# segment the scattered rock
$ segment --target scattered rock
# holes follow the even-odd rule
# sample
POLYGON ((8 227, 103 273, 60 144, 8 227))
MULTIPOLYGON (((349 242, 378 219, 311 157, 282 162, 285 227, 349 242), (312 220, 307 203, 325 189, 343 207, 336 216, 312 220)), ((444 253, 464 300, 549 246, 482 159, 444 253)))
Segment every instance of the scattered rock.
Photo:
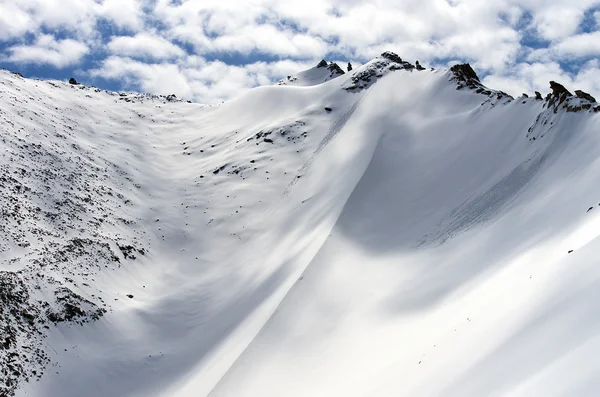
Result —
POLYGON ((332 110, 332 108, 328 107, 326 107, 323 109, 327 112, 331 112, 332 110))
POLYGON ((568 253, 569 254, 573 252, 573 250, 569 250, 568 253))
POLYGON ((125 295, 130 299, 133 299, 134 295, 130 294, 125 295))

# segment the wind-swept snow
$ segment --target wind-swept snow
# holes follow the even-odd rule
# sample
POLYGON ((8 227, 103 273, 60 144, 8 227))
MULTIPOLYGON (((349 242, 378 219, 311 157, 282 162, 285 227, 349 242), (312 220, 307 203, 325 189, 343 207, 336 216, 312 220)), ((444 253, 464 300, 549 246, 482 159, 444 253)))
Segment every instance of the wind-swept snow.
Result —
POLYGON ((202 106, 159 97, 118 94, 60 83, 28 80, 4 72, 0 74, 2 134, 0 165, 14 180, 3 180, 2 196, 20 208, 0 232, 15 237, 1 245, 1 271, 21 278, 35 298, 10 306, 15 320, 24 306, 37 310, 33 326, 19 318, 48 359, 21 372, 44 371, 39 380, 18 378, 17 396, 368 396, 595 395, 597 391, 600 313, 596 291, 600 291, 597 253, 600 220, 599 149, 597 104, 575 97, 554 101, 510 97, 466 81, 457 83, 451 72, 416 69, 383 57, 325 83, 257 88, 237 99, 218 106, 202 106), (42 326, 45 303, 53 310, 62 306, 54 292, 63 288, 85 300, 85 323, 75 318, 42 326), (43 168, 57 174, 52 180, 44 180, 43 168), (82 248, 65 251, 78 238, 82 248), (41 239, 36 230, 45 230, 53 236, 41 239), (55 257, 48 266, 38 261, 55 257))

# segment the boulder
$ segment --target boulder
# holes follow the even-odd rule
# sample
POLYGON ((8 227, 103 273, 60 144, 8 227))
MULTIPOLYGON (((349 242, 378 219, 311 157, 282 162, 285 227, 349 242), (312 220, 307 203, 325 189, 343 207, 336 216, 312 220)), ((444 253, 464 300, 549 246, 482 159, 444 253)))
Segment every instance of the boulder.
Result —
POLYGON ((79 84, 75 78, 71 77, 69 80, 69 84, 76 85, 78 85, 79 84))
POLYGON ((537 91, 535 91, 535 99, 538 100, 543 100, 541 93, 537 91))
POLYGON ((416 69, 420 71, 423 70, 425 70, 424 66, 423 68, 422 66, 418 60, 417 60, 415 64, 416 69))
POLYGON ((351 64, 349 61, 347 65, 347 71, 349 72, 353 70, 351 69, 353 69, 351 64))

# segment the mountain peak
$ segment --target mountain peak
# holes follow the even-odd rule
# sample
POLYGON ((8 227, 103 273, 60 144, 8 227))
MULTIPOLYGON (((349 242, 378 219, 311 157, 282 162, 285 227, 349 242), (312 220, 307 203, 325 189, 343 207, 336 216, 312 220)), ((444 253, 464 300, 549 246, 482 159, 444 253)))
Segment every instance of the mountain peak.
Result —
POLYGON ((320 68, 327 67, 328 65, 327 61, 323 59, 317 64, 317 66, 315 67, 320 68))
POLYGON ((345 74, 344 70, 335 62, 328 63, 326 60, 322 59, 315 67, 306 70, 293 75, 287 76, 287 78, 279 81, 276 85, 309 86, 318 85, 343 75, 345 74))
POLYGON ((462 81, 468 84, 472 81, 476 81, 476 82, 480 83, 480 79, 474 70, 468 62, 464 64, 459 64, 455 65, 450 68, 451 72, 453 73, 457 80, 462 81))

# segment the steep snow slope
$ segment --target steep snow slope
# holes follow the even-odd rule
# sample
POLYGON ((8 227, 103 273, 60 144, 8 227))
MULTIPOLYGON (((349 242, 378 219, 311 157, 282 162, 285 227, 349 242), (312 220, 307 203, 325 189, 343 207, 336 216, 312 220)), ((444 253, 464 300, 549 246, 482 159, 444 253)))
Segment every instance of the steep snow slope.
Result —
POLYGON ((55 82, 28 81, 7 73, 1 74, 3 196, 11 199, 2 212, 12 214, 1 233, 12 237, 2 247, 2 278, 11 280, 9 291, 28 289, 28 299, 2 296, 4 325, 21 324, 12 331, 18 338, 0 358, 22 364, 21 373, 33 378, 45 364, 45 374, 36 382, 15 375, 20 396, 213 396, 594 395, 598 370, 597 314, 596 295, 599 271, 595 268, 600 190, 594 182, 598 174, 598 105, 557 91, 546 100, 510 97, 482 86, 466 66, 449 71, 420 71, 388 52, 349 74, 311 87, 260 87, 233 101, 211 108, 160 97, 117 94, 55 82), (28 354, 20 347, 33 333, 45 359, 33 366, 10 353, 28 354), (49 323, 47 312, 76 314, 49 323), (65 292, 79 300, 65 308, 65 292))

